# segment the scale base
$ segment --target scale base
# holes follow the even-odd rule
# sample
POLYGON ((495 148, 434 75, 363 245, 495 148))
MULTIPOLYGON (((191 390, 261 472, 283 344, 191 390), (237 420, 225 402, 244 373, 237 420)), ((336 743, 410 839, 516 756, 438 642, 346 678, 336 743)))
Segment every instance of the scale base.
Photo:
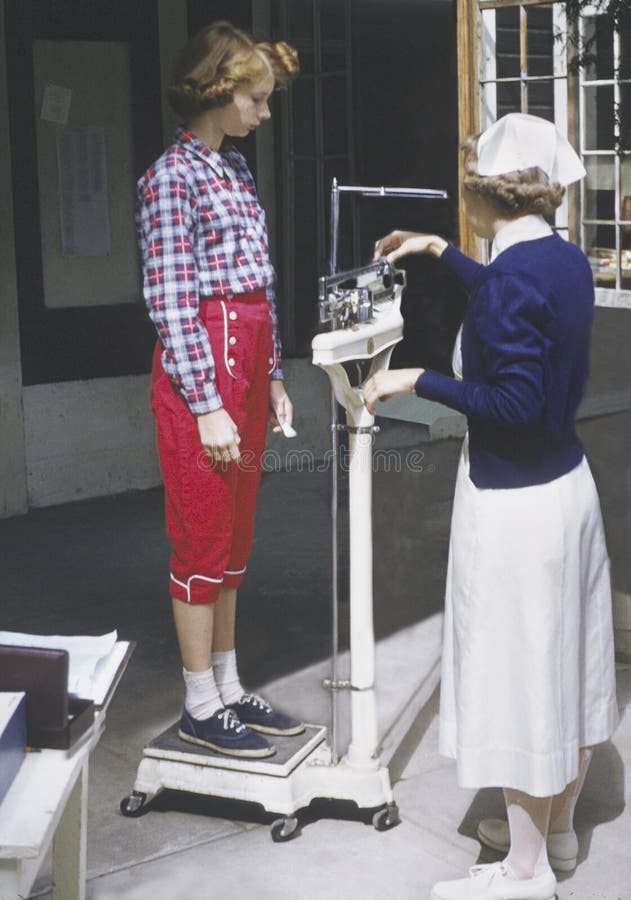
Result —
POLYGON ((372 822, 378 830, 386 830, 399 822, 398 808, 394 802, 387 769, 375 758, 362 765, 351 764, 345 756, 336 765, 331 765, 325 726, 307 725, 303 734, 292 737, 273 737, 277 751, 274 756, 264 760, 232 758, 183 742, 178 736, 179 721, 145 746, 132 793, 121 801, 120 808, 123 815, 131 817, 141 816, 147 811, 150 803, 163 789, 168 789, 259 804, 267 812, 280 817, 271 824, 271 836, 276 841, 288 840, 297 829, 296 813, 317 799, 352 801, 359 809, 376 810, 372 822))

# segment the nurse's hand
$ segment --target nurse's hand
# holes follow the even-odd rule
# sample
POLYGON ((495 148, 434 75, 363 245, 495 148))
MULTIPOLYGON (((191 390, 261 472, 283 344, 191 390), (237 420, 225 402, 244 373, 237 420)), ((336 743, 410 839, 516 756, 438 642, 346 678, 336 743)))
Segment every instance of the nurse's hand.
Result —
POLYGON ((278 432, 282 431, 281 425, 291 426, 293 418, 293 406, 289 397, 285 389, 283 380, 279 379, 272 379, 270 383, 270 422, 274 426, 273 431, 278 432))
POLYGON ((241 439, 239 435, 237 426, 223 407, 214 411, 197 416, 197 421, 200 438, 209 458, 214 461, 223 463, 238 462, 240 458, 239 444, 241 439))
POLYGON ((395 230, 375 243, 374 262, 386 255, 388 262, 392 263, 404 256, 417 253, 429 253, 436 256, 441 256, 449 243, 437 235, 395 230))
POLYGON ((397 394, 408 393, 414 393, 415 385, 418 378, 425 370, 416 368, 415 369, 383 370, 379 371, 369 378, 363 386, 363 396, 364 402, 370 414, 375 415, 375 405, 378 400, 385 400, 397 394))

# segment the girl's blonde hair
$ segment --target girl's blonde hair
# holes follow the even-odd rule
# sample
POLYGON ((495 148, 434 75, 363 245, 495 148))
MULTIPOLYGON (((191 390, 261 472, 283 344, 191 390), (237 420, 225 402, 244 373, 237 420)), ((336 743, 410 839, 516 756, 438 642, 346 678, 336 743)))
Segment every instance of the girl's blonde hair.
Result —
POLYGON ((495 176, 480 176, 477 170, 477 146, 480 134, 467 138, 462 148, 464 153, 464 171, 463 186, 473 193, 484 197, 493 203, 503 212, 516 216, 531 214, 538 214, 550 218, 561 203, 566 189, 558 183, 550 181, 546 173, 537 167, 507 173, 495 176))
POLYGON ((176 59, 170 84, 167 89, 167 97, 175 112, 185 120, 189 119, 206 110, 226 106, 232 102, 235 90, 258 81, 268 76, 270 67, 277 87, 285 87, 299 72, 297 51, 285 42, 256 42, 250 35, 227 22, 221 21, 206 26, 190 39, 176 59))

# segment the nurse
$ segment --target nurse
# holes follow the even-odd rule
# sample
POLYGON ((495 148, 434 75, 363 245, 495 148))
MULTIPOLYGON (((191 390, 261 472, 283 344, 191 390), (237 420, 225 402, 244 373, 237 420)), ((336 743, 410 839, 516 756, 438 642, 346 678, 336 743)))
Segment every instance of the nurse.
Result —
POLYGON ((526 114, 509 114, 466 143, 463 194, 466 213, 477 235, 492 240, 490 265, 480 265, 437 236, 396 231, 376 243, 376 254, 392 262, 410 253, 430 253, 440 258, 464 283, 471 294, 454 354, 454 378, 422 368, 378 372, 364 384, 364 400, 373 413, 376 401, 406 391, 464 412, 469 423, 456 482, 447 581, 440 710, 440 752, 457 760, 458 783, 465 788, 503 787, 509 823, 489 819, 480 823, 478 834, 485 844, 508 853, 503 862, 473 867, 467 877, 434 885, 432 900, 553 900, 556 892, 554 869, 570 872, 576 864, 577 844, 572 819, 593 746, 610 738, 617 723, 609 564, 596 488, 574 425, 587 378, 594 295, 591 269, 581 249, 554 233, 547 221, 561 203, 565 187, 586 174, 574 150, 550 122, 526 114))

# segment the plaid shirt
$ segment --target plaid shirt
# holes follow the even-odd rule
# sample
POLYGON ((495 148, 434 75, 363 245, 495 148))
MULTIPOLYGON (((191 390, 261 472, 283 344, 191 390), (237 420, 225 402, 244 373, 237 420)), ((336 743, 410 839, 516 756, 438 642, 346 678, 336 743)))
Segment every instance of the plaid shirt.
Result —
POLYGON ((144 298, 164 349, 162 359, 164 369, 185 398, 193 414, 199 415, 221 408, 222 402, 216 390, 214 363, 208 335, 198 316, 200 297, 239 294, 265 288, 273 323, 276 361, 272 378, 282 378, 274 286, 275 274, 269 259, 265 215, 258 201, 254 181, 243 157, 232 145, 220 152, 214 151, 190 131, 180 127, 173 143, 138 182, 137 227, 143 263, 144 298))

